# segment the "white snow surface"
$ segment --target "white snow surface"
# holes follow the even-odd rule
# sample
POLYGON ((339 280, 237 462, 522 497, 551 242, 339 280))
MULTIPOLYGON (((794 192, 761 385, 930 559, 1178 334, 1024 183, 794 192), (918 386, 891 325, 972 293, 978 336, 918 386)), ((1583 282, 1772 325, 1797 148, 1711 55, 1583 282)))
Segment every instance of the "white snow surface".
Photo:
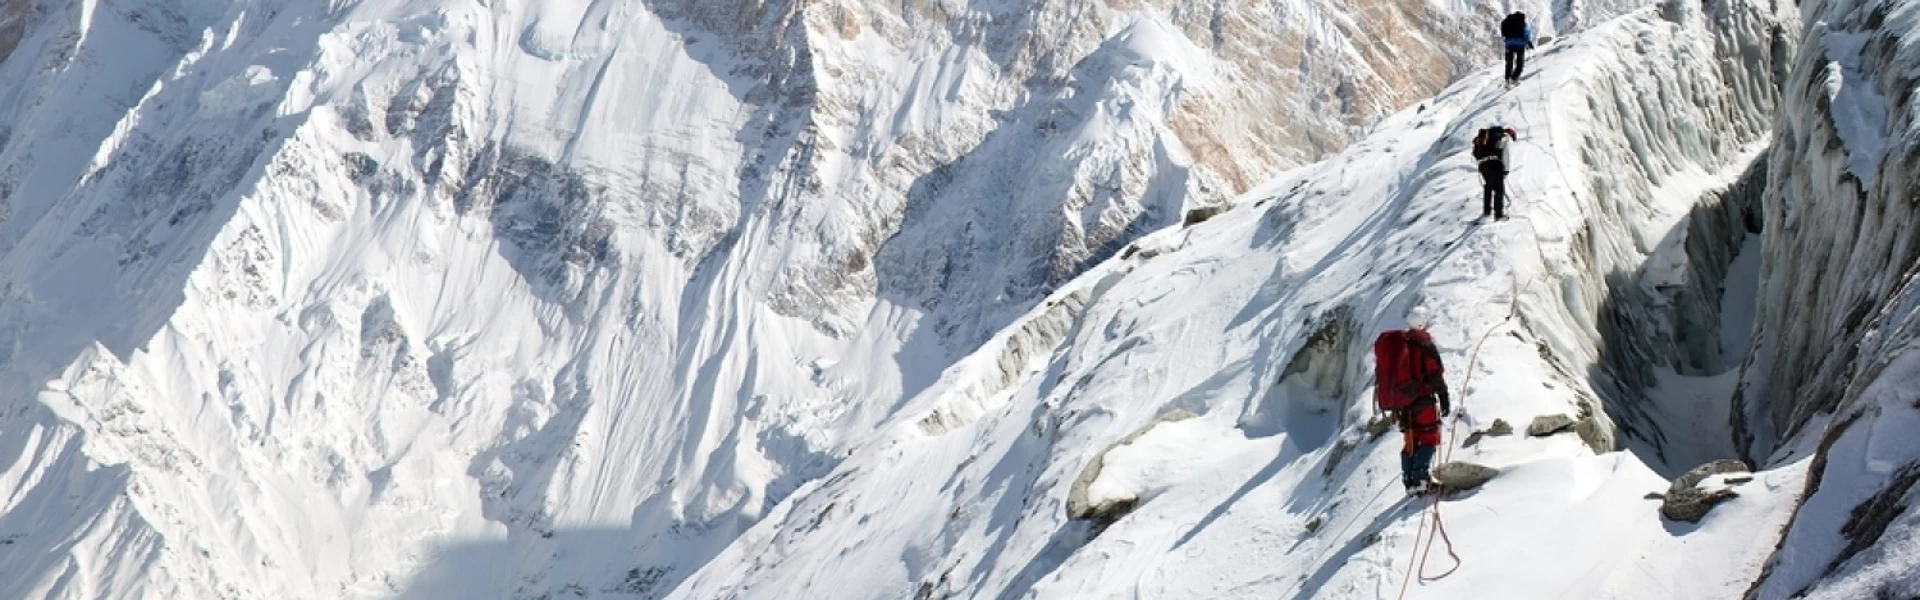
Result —
POLYGON ((1703 597, 1920 597, 1920 444, 1920 289, 1912 202, 1920 15, 1916 0, 1809 0, 1798 5, 1807 51, 1792 57, 1794 19, 1741 0, 1360 3, 1030 2, 441 1, 0 0, 0 325, 0 598, 1056 598, 1703 597), (1415 304, 1431 308, 1460 413, 1445 454, 1499 469, 1491 483, 1424 511, 1398 500, 1395 439, 1365 436, 1369 340, 1415 304), (1702 281, 1698 200, 1734 184, 1768 160, 1765 243, 1731 242, 1722 282, 1702 281), (1761 466, 1700 524, 1663 522, 1652 499, 1669 475, 1737 448, 1761 466), (1514 126, 1513 221, 1472 223, 1479 188, 1464 146, 1473 129, 1514 126), (1518 88, 1501 90, 1479 25, 1518 8, 1549 36, 1518 88), (1582 434, 1463 438, 1499 418, 1521 428, 1543 413, 1576 416, 1582 434), (1685 323, 1673 290, 1719 286, 1710 326, 1685 323), (1112 522, 1068 518, 1074 501, 1132 508, 1112 522), (1701 333, 1715 360, 1663 355, 1701 333), (1172 227, 1190 207, 1232 208, 1194 227, 1172 227), (1444 518, 1448 543, 1416 547, 1434 514, 1444 518), (1741 372, 1699 370, 1746 353, 1741 372), (1725 439, 1730 396, 1738 439, 1725 439))
MULTIPOLYGON (((1360 6, 1296 0, 1236 7, 1200 0, 1153 3, 1051 2, 438 1, 5 0, 0 9, 0 363, 0 598, 662 597, 802 487, 814 489, 879 428, 934 412, 907 400, 1009 322, 1138 237, 1346 144, 1367 126, 1491 60, 1492 5, 1460 2, 1360 6)), ((1519 2, 1561 32, 1579 31, 1644 2, 1540 2, 1519 2)), ((995 384, 996 393, 940 405, 959 425, 1006 409, 1013 389, 995 384)), ((1008 356, 1050 362, 1053 343, 1008 356)))
POLYGON ((1861 53, 1870 36, 1867 31, 1849 32, 1827 31, 1821 43, 1832 61, 1826 82, 1827 101, 1830 105, 1833 125, 1849 156, 1846 168, 1860 180, 1863 187, 1872 186, 1879 175, 1880 162, 1886 151, 1889 122, 1887 113, 1888 103, 1869 76, 1861 67, 1861 53))
MULTIPOLYGON (((1468 449, 1459 438, 1498 417, 1522 429, 1535 415, 1600 413, 1589 374, 1600 363, 1599 318, 1607 304, 1668 280, 1660 242, 1685 233, 1687 211, 1707 188, 1745 170, 1765 136, 1771 89, 1695 67, 1727 60, 1733 73, 1772 68, 1758 55, 1715 43, 1734 36, 1764 38, 1771 16, 1747 6, 1688 12, 1688 1, 1637 13, 1564 40, 1536 57, 1536 74, 1507 92, 1491 70, 1473 74, 1419 108, 1392 117, 1347 152, 1264 185, 1209 222, 1150 235, 1067 285, 914 398, 881 438, 861 443, 832 474, 800 491, 674 592, 672 598, 1237 598, 1345 598, 1416 597, 1724 598, 1740 596, 1757 576, 1803 487, 1807 461, 1773 465, 1697 525, 1664 522, 1646 493, 1666 489, 1653 453, 1615 450, 1614 431, 1600 424, 1592 446, 1577 435, 1488 437, 1468 449), (1461 564, 1447 576, 1428 580, 1411 560, 1425 515, 1398 497, 1397 443, 1366 437, 1370 339, 1414 305, 1427 305, 1465 423, 1451 428, 1447 456, 1500 469, 1487 486, 1438 504, 1461 564), (1465 152, 1466 136, 1495 119, 1521 129, 1512 184, 1520 199, 1512 221, 1474 223, 1479 183, 1465 152), (1109 524, 1068 518, 1073 489, 1098 462, 1087 492, 1100 501, 1138 492, 1139 505, 1109 524), (1639 101, 1677 97, 1661 115, 1640 110, 1639 101), (1176 410, 1199 415, 1147 427, 1176 410)), ((1454 563, 1436 545, 1423 573, 1438 576, 1454 563)), ((1724 374, 1707 381, 1725 398, 1734 379, 1724 374)), ((1696 416, 1651 413, 1648 427, 1696 416)))

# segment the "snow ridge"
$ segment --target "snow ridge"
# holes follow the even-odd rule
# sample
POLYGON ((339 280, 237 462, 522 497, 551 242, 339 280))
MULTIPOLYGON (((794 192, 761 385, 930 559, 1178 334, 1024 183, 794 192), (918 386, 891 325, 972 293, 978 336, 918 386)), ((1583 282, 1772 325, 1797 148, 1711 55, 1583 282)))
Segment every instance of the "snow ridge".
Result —
MULTIPOLYGON (((1771 114, 1773 53, 1760 51, 1777 22, 1763 9, 1741 2, 1714 2, 1688 13, 1685 2, 1637 12, 1542 49, 1534 76, 1504 94, 1493 72, 1476 72, 1419 108, 1395 115, 1345 153, 1257 188, 1211 221, 1157 233, 1062 288, 1079 308, 1036 307, 1009 331, 1069 331, 1044 360, 1001 361, 1016 333, 991 342, 909 403, 887 435, 859 444, 822 484, 796 495, 676 590, 673 598, 846 597, 1377 597, 1398 588, 1418 514, 1380 499, 1393 484, 1395 444, 1366 435, 1366 341, 1414 304, 1432 307, 1451 381, 1462 382, 1475 338, 1492 331, 1461 401, 1470 419, 1459 435, 1500 420, 1521 424, 1540 414, 1566 414, 1591 422, 1587 435, 1489 438, 1454 454, 1501 471, 1489 487, 1448 504, 1449 526, 1473 561, 1449 579, 1419 584, 1422 597, 1480 597, 1489 589, 1548 596, 1586 589, 1594 597, 1729 596, 1757 575, 1772 527, 1785 523, 1800 469, 1767 471, 1722 512, 1693 528, 1664 524, 1642 494, 1666 486, 1657 453, 1612 452, 1615 444, 1653 444, 1672 418, 1624 397, 1606 398, 1588 383, 1606 375, 1601 339, 1606 306, 1624 301, 1659 305, 1667 253, 1685 262, 1689 211, 1704 194, 1721 192, 1749 170, 1771 114), (1511 122, 1524 131, 1512 184, 1520 199, 1511 222, 1471 223, 1477 180, 1463 154, 1469 133, 1492 122, 1511 122), (1127 510, 1078 510, 1076 489, 1103 505, 1127 510), (1642 100, 1684 97, 1651 114, 1642 100), (1512 568, 1549 555, 1559 568, 1512 568), (1518 303, 1518 319, 1504 322, 1507 304, 1518 303), (1606 422, 1625 423, 1616 439, 1606 422)), ((1651 330, 1672 326, 1648 308, 1651 330)))
MULTIPOLYGON (((1076 276, 1196 205, 1217 204, 1273 173, 1344 146, 1358 129, 1452 81, 1491 52, 1470 26, 1489 17, 1473 5, 1393 6, 1361 16, 1351 5, 1284 1, 1243 8, 1208 1, 919 3, 618 1, 457 3, 391 0, 335 3, 128 0, 123 2, 0 2, 0 290, 0 481, 8 481, 0 596, 255 598, 608 594, 658 598, 785 500, 835 469, 852 441, 935 412, 906 398, 1076 276), (967 291, 933 307, 900 274, 940 273, 942 263, 912 247, 968 239, 1012 242, 937 257, 995 273, 1039 274, 1020 287, 967 291), (1011 199, 940 180, 985 182, 1009 149, 1039 148, 1011 199), (993 218, 938 212, 976 202, 993 218), (1406 33, 1387 45, 1369 23, 1406 33)), ((1040 327, 1034 357, 1060 332, 1040 327)))

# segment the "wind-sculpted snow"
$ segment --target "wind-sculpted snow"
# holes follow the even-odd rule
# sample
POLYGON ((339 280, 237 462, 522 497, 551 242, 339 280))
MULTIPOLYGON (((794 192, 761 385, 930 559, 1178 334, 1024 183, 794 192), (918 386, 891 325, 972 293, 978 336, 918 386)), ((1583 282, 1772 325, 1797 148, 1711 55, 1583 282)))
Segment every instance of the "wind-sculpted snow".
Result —
POLYGON ((1913 95, 1920 72, 1920 1, 1809 1, 1801 6, 1805 42, 1785 87, 1765 205, 1766 254, 1753 353, 1747 361, 1736 412, 1749 456, 1777 461, 1812 458, 1802 505, 1763 578, 1748 594, 1753 598, 1900 598, 1920 595, 1916 549, 1920 544, 1920 447, 1911 433, 1920 422, 1920 355, 1913 352, 1920 335, 1920 241, 1913 224, 1919 222, 1920 132, 1913 95))
MULTIPOLYGON (((1805 464, 1764 471, 1697 525, 1664 522, 1645 493, 1669 487, 1661 472, 1701 449, 1686 445, 1715 404, 1678 391, 1731 394, 1729 375, 1703 372, 1672 357, 1697 309, 1716 317, 1738 302, 1711 296, 1677 309, 1668 294, 1729 284, 1744 222, 1694 207, 1705 196, 1745 196, 1775 100, 1777 21, 1766 9, 1739 2, 1675 2, 1639 11, 1541 49, 1536 73, 1508 92, 1491 71, 1476 72, 1422 106, 1391 117, 1345 153, 1267 183, 1203 224, 1151 233, 1064 285, 913 399, 876 440, 860 443, 826 480, 793 496, 673 593, 674 598, 773 598, 1392 597, 1406 583, 1417 597, 1728 597, 1746 589, 1790 510, 1805 464), (1448 454, 1499 470, 1484 488, 1441 504, 1461 568, 1444 579, 1408 581, 1423 570, 1408 563, 1422 516, 1397 503, 1397 442, 1364 432, 1372 381, 1366 342, 1414 305, 1428 306, 1465 422, 1449 435, 1555 413, 1577 416, 1580 434, 1488 437, 1448 454), (1464 151, 1473 130, 1497 122, 1517 127, 1514 220, 1474 222, 1479 185, 1464 151), (1630 377, 1618 346, 1632 346, 1645 360, 1630 377)), ((1438 547, 1424 573, 1441 573, 1452 564, 1438 547)))

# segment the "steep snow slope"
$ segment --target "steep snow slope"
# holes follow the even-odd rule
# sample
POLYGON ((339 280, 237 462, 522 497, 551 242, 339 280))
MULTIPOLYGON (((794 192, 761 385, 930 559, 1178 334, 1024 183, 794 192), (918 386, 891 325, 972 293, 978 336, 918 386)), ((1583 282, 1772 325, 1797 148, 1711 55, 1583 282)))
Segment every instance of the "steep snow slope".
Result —
MULTIPOLYGON (((861 445, 825 479, 808 484, 671 595, 675 598, 1060 598, 1391 597, 1410 584, 1418 597, 1730 597, 1750 584, 1797 496, 1804 462, 1766 471, 1698 525, 1664 522, 1645 493, 1666 487, 1663 432, 1689 432, 1694 414, 1616 371, 1620 345, 1646 360, 1665 360, 1685 327, 1669 293, 1697 274, 1688 239, 1702 195, 1728 195, 1760 155, 1774 103, 1777 17, 1749 3, 1676 1, 1631 14, 1543 50, 1535 74, 1509 92, 1489 70, 1473 74, 1421 107, 1403 112, 1340 156, 1269 182, 1205 224, 1150 235, 1055 293, 915 398, 879 439, 861 445), (1448 454, 1501 470, 1487 487, 1440 504, 1459 566, 1437 545, 1424 571, 1410 561, 1426 515, 1397 498, 1397 443, 1365 433, 1369 341, 1415 304, 1429 307, 1465 420, 1453 429, 1448 454), (1477 177, 1464 152, 1471 131, 1498 122, 1519 128, 1513 221, 1476 223, 1477 177), (1461 438, 1499 418, 1523 429, 1536 415, 1574 415, 1574 431, 1547 437, 1486 437, 1465 448, 1461 438), (1409 582, 1410 572, 1450 577, 1409 582)), ((1652 384, 1685 365, 1639 364, 1652 384)), ((1715 372, 1720 396, 1730 393, 1731 378, 1715 372)))
POLYGON ((1738 415, 1749 455, 1780 461, 1814 455, 1804 502, 1752 598, 1920 598, 1920 464, 1915 432, 1920 416, 1920 242, 1913 225, 1920 220, 1920 105, 1913 100, 1920 83, 1920 1, 1810 1, 1801 6, 1806 41, 1785 89, 1766 201, 1766 280, 1762 282, 1755 350, 1746 366, 1738 415))
MULTIPOLYGON (((1182 214, 1345 144, 1354 132, 1493 57, 1480 33, 1496 11, 1483 2, 965 2, 229 1, 2 2, 0 9, 0 358, 0 597, 350 597, 664 593, 805 482, 832 471, 849 449, 962 354, 1093 263, 1182 214)), ((1543 31, 1577 30, 1636 2, 1510 2, 1544 16, 1543 31)))

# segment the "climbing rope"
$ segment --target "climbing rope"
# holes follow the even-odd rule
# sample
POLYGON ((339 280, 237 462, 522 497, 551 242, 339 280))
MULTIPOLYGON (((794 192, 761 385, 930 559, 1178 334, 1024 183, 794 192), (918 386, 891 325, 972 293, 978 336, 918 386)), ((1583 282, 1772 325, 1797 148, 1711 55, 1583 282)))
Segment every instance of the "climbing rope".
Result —
MULTIPOLYGON (((1439 497, 1443 494, 1444 490, 1429 495, 1414 539, 1413 554, 1409 560, 1407 571, 1403 576, 1399 598, 1404 599, 1407 589, 1417 574, 1422 582, 1441 579, 1457 571, 1464 564, 1445 529, 1439 506, 1439 497), (1435 540, 1443 541, 1445 551, 1454 564, 1443 572, 1429 576, 1426 571, 1435 540), (1428 533, 1429 520, 1432 524, 1433 535, 1428 533)), ((1459 404, 1454 407, 1456 413, 1448 432, 1448 443, 1440 463, 1450 462, 1454 450, 1458 447, 1460 416, 1465 414, 1466 402, 1481 348, 1494 333, 1517 316, 1519 297, 1545 274, 1544 252, 1539 249, 1538 234, 1531 220, 1527 220, 1530 229, 1534 229, 1534 246, 1543 270, 1530 277, 1525 285, 1520 285, 1517 273, 1509 278, 1512 283, 1508 314, 1487 329, 1478 339, 1469 353, 1469 362, 1457 396, 1459 404)))
MULTIPOLYGON (((1426 536, 1428 514, 1433 512, 1435 500, 1426 500, 1427 504, 1421 512, 1421 519, 1416 529, 1416 534, 1412 548, 1414 553, 1409 557, 1407 572, 1402 577, 1403 582, 1399 594, 1399 598, 1404 599, 1409 585, 1413 578, 1415 565, 1419 562, 1422 538, 1428 539, 1430 544, 1431 539, 1426 536)), ((1437 494, 1432 497, 1437 499, 1437 494)))
MULTIPOLYGON (((1413 549, 1399 594, 1402 600, 1416 574, 1422 582, 1438 580, 1455 573, 1464 563, 1455 550, 1441 515, 1439 499, 1442 491, 1429 495, 1414 537, 1413 549), (1443 572, 1433 575, 1427 575, 1427 566, 1435 540, 1443 541, 1445 551, 1454 564, 1443 572), (1432 534, 1428 530, 1428 522, 1432 523, 1432 534)), ((1457 411, 1448 432, 1448 443, 1440 462, 1444 464, 1451 461, 1451 457, 1459 442, 1458 432, 1477 365, 1480 350, 1493 334, 1518 316, 1519 298, 1548 273, 1548 264, 1541 246, 1537 224, 1525 216, 1516 214, 1516 218, 1526 222, 1532 235, 1531 239, 1540 270, 1536 272, 1522 284, 1517 271, 1510 270, 1510 292, 1508 312, 1501 320, 1488 327, 1474 344, 1470 352, 1466 373, 1459 388, 1457 411)), ((1551 119, 1548 125, 1548 148, 1552 146, 1553 133, 1551 119)), ((1525 111, 1514 108, 1530 128, 1530 119, 1526 119, 1525 111)), ((1548 154, 1558 166, 1558 157, 1549 150, 1548 154)), ((1563 170, 1560 174, 1564 183, 1565 175, 1563 170)))
POLYGON ((1429 576, 1426 572, 1427 563, 1431 553, 1432 546, 1436 536, 1428 536, 1427 543, 1419 561, 1420 580, 1424 582, 1437 580, 1450 575, 1459 569, 1463 565, 1463 561, 1455 551, 1449 535, 1446 530, 1440 515, 1440 505, 1437 494, 1429 505, 1434 517, 1434 529, 1438 533, 1437 537, 1445 542, 1445 548, 1454 565, 1450 567, 1445 571, 1436 575, 1429 576))

